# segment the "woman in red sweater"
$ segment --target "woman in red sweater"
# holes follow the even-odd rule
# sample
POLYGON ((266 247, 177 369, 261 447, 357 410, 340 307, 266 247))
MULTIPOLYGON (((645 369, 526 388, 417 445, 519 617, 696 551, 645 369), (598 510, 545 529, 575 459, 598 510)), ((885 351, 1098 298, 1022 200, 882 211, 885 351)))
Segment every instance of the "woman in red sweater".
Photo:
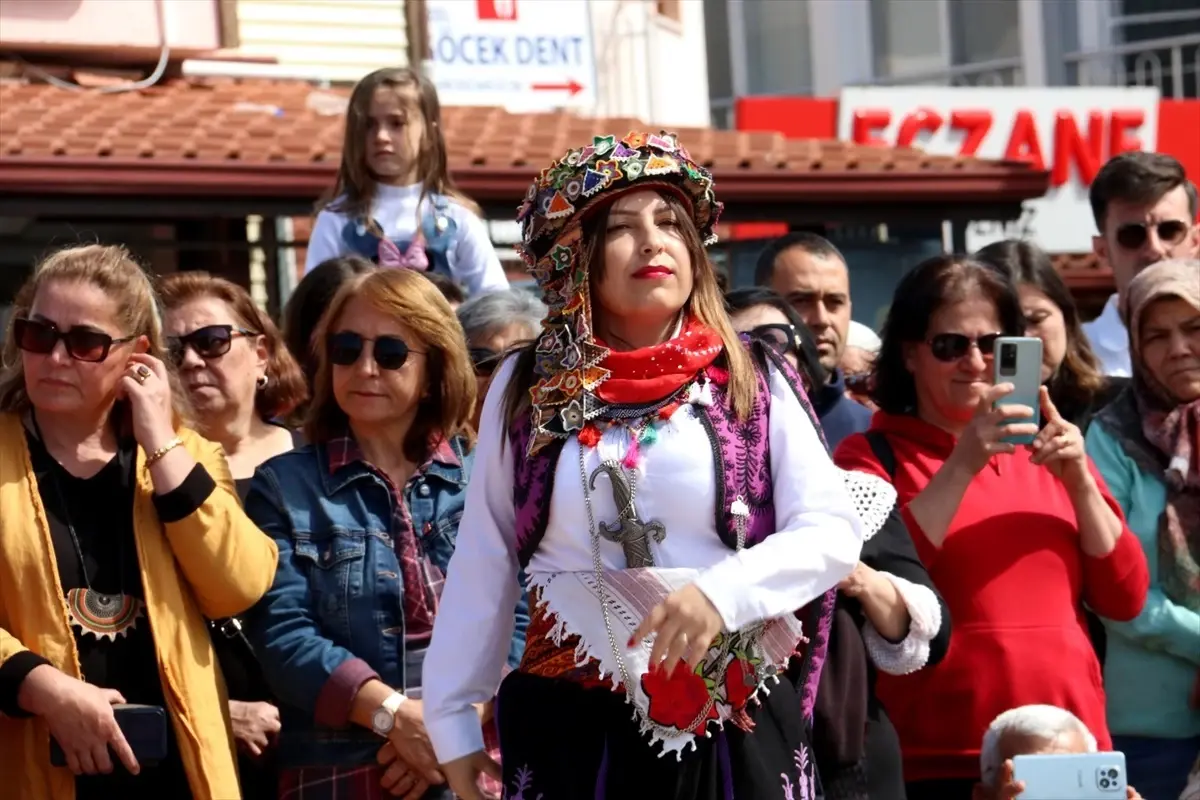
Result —
POLYGON ((877 692, 900 734, 909 798, 969 798, 978 774, 980 743, 990 721, 1005 710, 1029 704, 1051 704, 1074 712, 1095 734, 1102 750, 1110 747, 1100 669, 1085 628, 1084 604, 1106 617, 1129 621, 1141 611, 1148 585, 1146 557, 1085 451, 1079 429, 1062 418, 1042 390, 1043 429, 1013 421, 1031 417, 1031 408, 1002 404, 1012 385, 992 385, 992 349, 999 334, 1020 334, 1025 326, 1015 289, 984 267, 961 257, 939 257, 920 264, 897 287, 876 365, 872 397, 879 407, 869 432, 845 438, 834 457, 842 468, 871 472, 893 480, 911 536, 955 623, 948 654, 940 665, 906 677, 880 676, 877 692), (1038 433, 1032 446, 1015 446, 998 440, 1005 434, 1038 433))

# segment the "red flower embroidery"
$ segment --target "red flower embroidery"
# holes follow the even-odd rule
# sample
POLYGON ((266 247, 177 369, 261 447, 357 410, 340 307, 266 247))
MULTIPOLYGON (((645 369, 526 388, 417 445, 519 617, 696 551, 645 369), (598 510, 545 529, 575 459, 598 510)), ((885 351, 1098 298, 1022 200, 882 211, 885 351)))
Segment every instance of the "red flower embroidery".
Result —
POLYGON ((756 686, 754 670, 752 666, 741 658, 734 658, 727 669, 725 677, 725 684, 727 701, 735 710, 743 708, 747 703, 756 686))
POLYGON ((702 733, 708 721, 718 719, 718 713, 715 702, 710 702, 712 690, 704 678, 681 663, 669 677, 662 669, 651 669, 642 676, 642 688, 650 700, 647 716, 654 722, 665 727, 698 734, 702 733), (694 724, 707 705, 707 710, 698 724, 694 724))
POLYGON ((582 445, 589 448, 594 448, 599 442, 601 438, 601 433, 596 425, 589 423, 578 433, 577 438, 582 445))

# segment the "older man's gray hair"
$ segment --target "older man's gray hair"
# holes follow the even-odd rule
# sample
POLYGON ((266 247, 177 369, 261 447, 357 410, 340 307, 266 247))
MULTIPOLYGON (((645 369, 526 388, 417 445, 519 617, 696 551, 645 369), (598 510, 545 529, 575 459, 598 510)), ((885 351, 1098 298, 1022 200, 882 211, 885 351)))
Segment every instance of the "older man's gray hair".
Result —
POLYGON ((1077 734, 1084 742, 1088 752, 1097 752, 1098 746, 1096 739, 1083 722, 1070 711, 1050 705, 1027 705, 1006 711, 998 716, 990 725, 984 736, 981 751, 981 780, 985 785, 993 786, 999 774, 1003 761, 1002 743, 1006 738, 1014 736, 1044 742, 1054 742, 1060 738, 1077 734))
POLYGON ((526 290, 513 288, 473 296, 458 308, 457 315, 468 339, 473 340, 479 337, 485 337, 514 324, 522 324, 528 328, 527 338, 535 338, 541 329, 542 321, 548 310, 541 300, 526 290))

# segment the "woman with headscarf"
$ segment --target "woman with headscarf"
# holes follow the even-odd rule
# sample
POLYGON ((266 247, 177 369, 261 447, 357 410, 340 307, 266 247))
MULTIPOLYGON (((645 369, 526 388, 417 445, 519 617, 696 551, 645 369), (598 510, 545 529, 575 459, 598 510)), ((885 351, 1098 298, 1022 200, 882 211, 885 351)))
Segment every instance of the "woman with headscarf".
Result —
POLYGON ((726 316, 715 272, 704 250, 720 212, 710 176, 669 133, 597 137, 546 169, 531 187, 521 212, 524 251, 550 310, 538 340, 499 367, 483 411, 477 461, 425 671, 426 725, 443 771, 457 795, 474 800, 477 775, 502 773, 485 752, 473 706, 496 693, 505 789, 509 798, 718 798, 730 795, 776 800, 815 796, 815 776, 807 733, 834 589, 858 561, 864 530, 840 473, 832 468, 793 367, 741 342, 726 316), (520 566, 529 574, 532 616, 522 663, 501 682, 520 566))
POLYGON ((1133 382, 1114 402, 1099 413, 1087 436, 1086 447, 1140 541, 1150 566, 1151 584, 1145 608, 1130 622, 1105 621, 1109 631, 1105 676, 1108 719, 1115 749, 1125 752, 1130 779, 1149 798, 1176 798, 1184 788, 1189 768, 1200 749, 1200 448, 1200 260, 1156 263, 1139 274, 1126 290, 1123 312, 1130 335, 1133 382))

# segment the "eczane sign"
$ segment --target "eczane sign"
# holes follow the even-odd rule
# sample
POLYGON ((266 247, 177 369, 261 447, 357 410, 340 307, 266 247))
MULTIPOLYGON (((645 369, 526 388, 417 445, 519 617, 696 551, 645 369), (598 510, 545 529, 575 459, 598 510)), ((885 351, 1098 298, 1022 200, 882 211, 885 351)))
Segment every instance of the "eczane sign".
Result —
POLYGON ((502 106, 514 111, 541 111, 564 107, 585 107, 596 105, 596 74, 588 0, 427 0, 430 45, 434 61, 433 78, 443 105, 475 105, 502 106))
POLYGON ((1128 150, 1155 149, 1160 94, 1155 88, 865 87, 842 90, 838 113, 838 138, 864 144, 917 147, 933 154, 1025 161, 1052 172, 1051 188, 1044 197, 1026 202, 1022 219, 1010 224, 980 220, 967 227, 967 248, 972 251, 1003 238, 1029 238, 1050 252, 1089 252, 1096 231, 1086 195, 1099 167, 1113 155, 1128 150))

